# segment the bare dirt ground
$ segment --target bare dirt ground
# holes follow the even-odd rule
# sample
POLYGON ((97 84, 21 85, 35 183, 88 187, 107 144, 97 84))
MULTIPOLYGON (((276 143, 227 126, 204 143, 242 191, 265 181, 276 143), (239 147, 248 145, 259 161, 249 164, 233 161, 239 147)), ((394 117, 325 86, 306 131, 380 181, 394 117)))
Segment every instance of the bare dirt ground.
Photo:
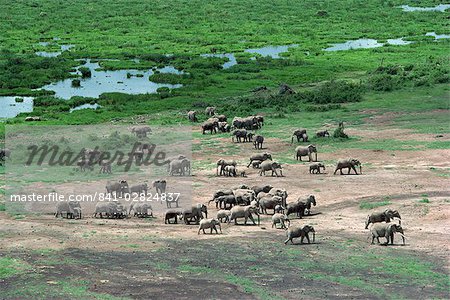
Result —
MULTIPOLYGON (((355 157, 363 161, 363 175, 333 175, 334 165, 327 164, 326 174, 312 175, 308 173, 308 163, 286 164, 283 171, 284 177, 259 176, 258 170, 245 168, 242 163, 238 168, 247 170, 248 177, 225 178, 213 176, 216 170, 209 168, 194 172, 193 203, 207 203, 216 189, 232 187, 242 183, 249 185, 268 184, 288 190, 288 203, 309 194, 315 194, 317 205, 311 209, 312 215, 301 219, 292 220, 291 225, 312 224, 317 232, 317 243, 307 250, 310 256, 329 244, 340 243, 344 237, 354 239, 362 249, 371 248, 367 241, 368 231, 364 229, 364 222, 370 212, 393 208, 400 212, 407 242, 405 247, 395 247, 397 251, 405 251, 429 257, 439 265, 446 274, 450 271, 448 263, 450 239, 450 187, 448 177, 441 174, 450 167, 450 150, 431 149, 420 151, 380 151, 345 149, 330 153, 319 153, 319 161, 335 161, 340 158, 355 157), (360 202, 377 202, 386 200, 391 201, 389 205, 371 209, 360 209, 360 202), (421 202, 425 197, 429 203, 421 202)), ((0 226, 2 234, 0 253, 14 253, 26 261, 40 259, 42 249, 54 249, 67 254, 70 258, 92 262, 94 268, 108 270, 108 274, 88 272, 88 267, 68 270, 81 276, 89 274, 91 280, 90 291, 134 298, 147 298, 150 293, 153 297, 210 298, 265 298, 250 289, 218 279, 214 276, 207 277, 194 275, 188 278, 164 273, 150 273, 145 266, 150 265, 158 270, 169 269, 176 266, 157 266, 158 257, 175 247, 179 256, 195 257, 195 253, 189 256, 176 246, 181 245, 195 251, 197 246, 216 248, 231 242, 239 244, 239 240, 245 240, 247 246, 258 241, 270 241, 283 248, 284 230, 271 229, 269 216, 262 216, 261 226, 239 226, 224 224, 220 235, 197 235, 197 226, 175 225, 164 225, 161 212, 152 219, 141 219, 133 218, 122 220, 94 219, 85 211, 86 218, 70 221, 56 218, 52 215, 31 216, 18 220, 2 212, 0 226), (131 287, 126 284, 131 278, 133 282, 131 287), (109 260, 115 264, 108 265, 109 260)), ((313 293, 303 293, 307 286, 318 285, 306 277, 302 284, 289 283, 289 276, 283 278, 283 284, 291 289, 275 287, 269 282, 258 282, 264 286, 274 288, 278 296, 295 299, 303 295, 303 299, 332 298, 378 297, 337 284, 330 284, 326 290, 319 285, 312 289, 313 293)), ((381 129, 359 128, 347 130, 351 134, 369 139, 378 137, 381 131, 386 138, 412 139, 426 142, 435 139, 433 135, 417 134, 401 129, 381 129)), ((276 161, 278 152, 291 151, 296 147, 275 139, 268 139, 266 151, 272 152, 276 161)), ((251 144, 240 144, 240 153, 233 158, 243 161, 254 151, 251 144)), ((65 272, 61 265, 46 268, 38 272, 57 278, 56 272, 65 272)), ((235 268, 233 274, 237 276, 247 273, 248 265, 235 268)), ((200 261, 214 266, 217 257, 211 256, 200 261)), ((212 203, 209 207, 209 216, 215 216, 215 208, 212 203)), ((217 154, 207 158, 213 162, 224 155, 217 154)), ((408 292, 404 293, 414 298, 415 288, 408 292)), ((92 184, 103 189, 103 181, 92 184)), ((199 153, 194 159, 202 159, 199 153)), ((257 267, 259 262, 254 262, 253 266, 257 267)))

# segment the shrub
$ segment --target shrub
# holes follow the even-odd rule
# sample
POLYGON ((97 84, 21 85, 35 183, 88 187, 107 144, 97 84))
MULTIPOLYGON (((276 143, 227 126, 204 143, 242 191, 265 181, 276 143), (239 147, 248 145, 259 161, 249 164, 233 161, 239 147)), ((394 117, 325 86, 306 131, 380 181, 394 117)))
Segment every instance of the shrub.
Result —
POLYGON ((72 87, 80 87, 81 85, 81 81, 78 79, 73 79, 71 83, 72 87))
POLYGON ((82 78, 90 78, 92 75, 91 70, 89 68, 85 67, 80 67, 79 70, 81 74, 82 78))

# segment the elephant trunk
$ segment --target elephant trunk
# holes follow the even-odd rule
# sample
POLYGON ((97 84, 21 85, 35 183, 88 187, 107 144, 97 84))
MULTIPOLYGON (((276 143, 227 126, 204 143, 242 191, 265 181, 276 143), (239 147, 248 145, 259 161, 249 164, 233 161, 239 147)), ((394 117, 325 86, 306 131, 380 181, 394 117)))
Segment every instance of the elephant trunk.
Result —
POLYGON ((360 164, 359 168, 360 170, 360 174, 362 174, 362 166, 360 164))

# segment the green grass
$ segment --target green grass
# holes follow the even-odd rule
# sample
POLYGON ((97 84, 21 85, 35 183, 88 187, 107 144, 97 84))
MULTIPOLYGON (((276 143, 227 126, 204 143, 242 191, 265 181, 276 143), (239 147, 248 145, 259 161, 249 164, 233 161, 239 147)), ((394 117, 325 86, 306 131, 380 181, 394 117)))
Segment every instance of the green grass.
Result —
POLYGON ((388 205, 392 204, 390 200, 385 200, 383 201, 373 202, 361 201, 359 205, 359 208, 362 209, 373 209, 379 207, 388 205))
POLYGON ((421 203, 430 203, 430 200, 428 198, 424 198, 418 201, 421 203))
POLYGON ((1 257, 0 260, 0 279, 4 279, 22 274, 24 274, 30 270, 31 268, 32 267, 25 262, 18 259, 11 258, 7 257, 1 257))

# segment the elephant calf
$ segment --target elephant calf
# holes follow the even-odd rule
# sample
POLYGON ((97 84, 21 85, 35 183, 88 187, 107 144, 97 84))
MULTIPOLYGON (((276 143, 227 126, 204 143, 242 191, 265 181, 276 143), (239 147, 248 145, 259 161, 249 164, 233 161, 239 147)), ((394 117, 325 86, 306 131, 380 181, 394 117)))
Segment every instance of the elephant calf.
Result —
POLYGON ((310 243, 309 234, 311 231, 313 234, 313 243, 315 240, 315 231, 313 227, 309 225, 305 225, 304 227, 299 227, 295 226, 288 228, 287 233, 286 231, 287 236, 287 240, 283 243, 287 244, 290 240, 293 245, 293 238, 301 238, 300 243, 303 244, 303 241, 306 236, 306 238, 309 244, 310 243))
POLYGON ((321 163, 314 163, 309 166, 309 173, 312 174, 321 174, 321 170, 322 168, 325 172, 325 165, 321 163))
POLYGON ((210 233, 212 234, 213 230, 218 234, 218 232, 216 226, 218 226, 220 230, 220 233, 222 233, 221 225, 219 221, 216 219, 202 219, 199 224, 198 235, 202 229, 204 235, 205 233, 205 229, 210 229, 210 233))
POLYGON ((219 210, 216 217, 219 221, 224 223, 228 222, 228 220, 231 214, 231 211, 229 210, 219 210))
POLYGON ((387 242, 383 245, 388 245, 390 241, 391 245, 393 245, 394 241, 394 233, 398 232, 402 237, 403 243, 404 246, 405 242, 405 238, 403 229, 400 225, 394 224, 390 224, 384 223, 386 224, 374 224, 371 228, 372 244, 374 244, 374 240, 377 239, 377 242, 380 243, 379 238, 380 237, 385 237, 387 242))
POLYGON ((272 229, 273 227, 277 228, 277 224, 279 224, 282 226, 279 228, 283 229, 287 229, 290 225, 290 221, 289 219, 286 215, 278 213, 277 213, 272 216, 272 229), (287 226, 285 225, 286 221, 289 225, 287 226))

